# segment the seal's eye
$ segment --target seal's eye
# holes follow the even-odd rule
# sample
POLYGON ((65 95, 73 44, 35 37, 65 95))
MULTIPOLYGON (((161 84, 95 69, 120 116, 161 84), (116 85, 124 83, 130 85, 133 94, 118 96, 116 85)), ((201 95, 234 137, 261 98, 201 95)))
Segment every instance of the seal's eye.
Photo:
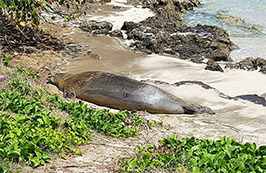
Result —
POLYGON ((123 98, 127 98, 128 96, 127 92, 126 94, 125 92, 123 95, 123 98))

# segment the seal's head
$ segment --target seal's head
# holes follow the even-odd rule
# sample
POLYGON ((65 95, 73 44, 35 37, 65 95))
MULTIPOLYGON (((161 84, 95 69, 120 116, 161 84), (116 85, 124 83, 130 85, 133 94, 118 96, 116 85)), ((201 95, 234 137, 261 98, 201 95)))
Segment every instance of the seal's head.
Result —
POLYGON ((64 77, 66 73, 56 73, 58 74, 48 76, 47 81, 47 83, 55 85, 58 87, 59 87, 60 79, 62 79, 63 75, 64 77))

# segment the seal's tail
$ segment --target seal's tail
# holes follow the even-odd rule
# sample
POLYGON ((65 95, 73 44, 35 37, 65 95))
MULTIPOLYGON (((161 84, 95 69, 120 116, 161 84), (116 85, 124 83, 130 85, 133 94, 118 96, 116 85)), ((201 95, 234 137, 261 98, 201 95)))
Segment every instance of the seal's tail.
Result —
POLYGON ((210 108, 203 106, 193 104, 189 105, 183 106, 183 108, 186 114, 215 114, 215 112, 210 108))

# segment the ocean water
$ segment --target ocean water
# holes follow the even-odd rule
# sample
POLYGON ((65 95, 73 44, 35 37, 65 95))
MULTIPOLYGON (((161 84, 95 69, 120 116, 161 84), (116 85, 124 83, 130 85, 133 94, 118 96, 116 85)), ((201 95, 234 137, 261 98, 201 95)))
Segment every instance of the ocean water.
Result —
POLYGON ((230 37, 233 42, 239 46, 239 48, 231 53, 232 60, 239 61, 247 57, 257 57, 266 58, 266 0, 202 0, 200 7, 191 12, 188 12, 185 18, 186 22, 191 26, 198 24, 202 24, 217 25, 225 29, 229 32, 230 37), (230 16, 239 18, 238 23, 226 22, 221 19, 222 18, 217 18, 217 14, 220 14, 224 16, 230 16))

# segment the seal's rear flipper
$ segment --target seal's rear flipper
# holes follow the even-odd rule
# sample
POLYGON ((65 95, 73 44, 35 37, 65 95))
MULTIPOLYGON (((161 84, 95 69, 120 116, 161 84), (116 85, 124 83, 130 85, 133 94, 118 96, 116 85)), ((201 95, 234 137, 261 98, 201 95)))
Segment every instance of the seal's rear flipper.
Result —
POLYGON ((207 107, 198 105, 190 104, 192 105, 183 106, 183 108, 186 114, 215 114, 215 112, 211 109, 207 107))

